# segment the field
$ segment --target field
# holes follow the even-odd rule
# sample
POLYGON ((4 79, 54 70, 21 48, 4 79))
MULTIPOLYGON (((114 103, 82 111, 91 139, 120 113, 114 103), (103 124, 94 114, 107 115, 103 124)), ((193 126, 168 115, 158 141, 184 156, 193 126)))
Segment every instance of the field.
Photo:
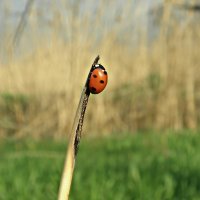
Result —
MULTIPOLYGON (((100 129, 103 134, 119 131, 126 131, 131 132, 150 129, 165 130, 198 129, 200 120, 200 83, 199 78, 200 70, 199 65, 200 61, 199 52, 200 35, 199 14, 176 6, 176 1, 167 1, 148 7, 146 1, 135 1, 135 5, 130 1, 126 1, 123 6, 115 1, 94 3, 94 1, 81 1, 59 0, 60 8, 55 1, 50 4, 45 1, 41 10, 40 0, 35 0, 32 10, 26 20, 26 25, 22 34, 18 36, 20 39, 17 45, 9 46, 8 38, 16 33, 16 24, 11 27, 9 13, 15 12, 15 4, 7 5, 4 14, 4 32, 2 42, 2 48, 7 56, 0 54, 0 135, 4 137, 14 136, 18 137, 27 136, 38 137, 42 136, 65 137, 70 132, 81 91, 91 64, 96 55, 100 54, 100 62, 108 71, 108 84, 106 90, 98 96, 91 96, 84 127, 88 134, 100 129), (50 17, 46 15, 44 8, 48 8, 50 17), (10 47, 9 51, 4 51, 10 47)), ((178 2, 184 4, 184 0, 178 2)))
POLYGON ((71 130, 83 86, 94 58, 99 54, 101 63, 106 69, 108 73, 108 84, 104 92, 98 95, 91 95, 86 112, 83 130, 83 137, 77 159, 70 199, 79 200, 193 200, 200 199, 200 120, 200 55, 200 23, 199 6, 196 1, 171 0, 139 1, 116 1, 68 0, 46 1, 35 0, 13 1, 0 1, 0 165, 0 200, 47 200, 56 200, 67 146, 67 137, 71 130))
MULTIPOLYGON (((154 133, 142 133, 132 136, 129 134, 117 134, 112 136, 99 138, 100 139, 84 137, 80 146, 78 157, 76 164, 75 175, 72 186, 71 199, 85 200, 86 199, 98 200, 102 199, 111 200, 134 199, 147 200, 171 200, 195 200, 200 199, 200 135, 184 131, 179 134, 166 132, 162 134, 154 133)), ((0 200, 20 200, 33 199, 42 200, 44 199, 53 200, 57 198, 57 193, 65 155, 66 145, 65 141, 47 139, 41 140, 24 139, 19 141, 9 139, 0 142, 0 152, 1 156, 0 161, 0 200)))

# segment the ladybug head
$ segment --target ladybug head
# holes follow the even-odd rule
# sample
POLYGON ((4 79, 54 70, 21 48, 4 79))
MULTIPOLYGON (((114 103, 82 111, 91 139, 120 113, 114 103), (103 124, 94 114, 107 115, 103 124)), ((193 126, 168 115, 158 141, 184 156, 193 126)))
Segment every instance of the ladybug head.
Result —
POLYGON ((105 69, 101 64, 98 64, 94 65, 94 67, 92 71, 97 68, 99 68, 103 70, 105 70, 105 69))
POLYGON ((98 64, 94 66, 94 68, 91 73, 88 86, 91 93, 93 94, 97 94, 103 91, 107 84, 107 81, 108 77, 107 73, 105 69, 102 65, 98 64))

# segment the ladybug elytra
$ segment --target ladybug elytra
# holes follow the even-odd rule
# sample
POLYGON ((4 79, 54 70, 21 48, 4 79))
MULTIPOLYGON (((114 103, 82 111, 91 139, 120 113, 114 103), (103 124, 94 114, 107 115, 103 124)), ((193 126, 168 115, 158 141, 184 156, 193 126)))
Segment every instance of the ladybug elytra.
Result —
POLYGON ((107 73, 105 69, 102 65, 98 64, 96 64, 94 69, 91 73, 89 83, 89 89, 92 94, 97 94, 103 91, 107 84, 108 77, 107 73))

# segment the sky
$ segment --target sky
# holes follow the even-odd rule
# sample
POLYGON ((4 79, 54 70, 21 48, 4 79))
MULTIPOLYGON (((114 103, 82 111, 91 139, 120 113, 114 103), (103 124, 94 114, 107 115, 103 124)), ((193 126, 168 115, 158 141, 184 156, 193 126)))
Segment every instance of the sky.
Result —
MULTIPOLYGON (((6 1, 8 0, 1 0, 0 3, 0 30, 1 32, 5 30, 6 23, 15 28, 18 23, 20 19, 20 17, 25 7, 27 0, 19 0, 21 1, 12 0, 6 1)), ((115 0, 115 8, 108 10, 107 19, 111 18, 114 13, 120 10, 121 7, 127 3, 125 2, 131 2, 133 11, 134 12, 136 7, 141 7, 140 11, 143 13, 140 17, 140 20, 144 22, 146 18, 148 9, 150 9, 161 2, 163 1, 161 0, 131 0, 133 1, 125 0, 115 0)), ((51 9, 50 11, 49 8, 52 4, 50 0, 35 0, 34 2, 34 6, 37 10, 45 12, 45 16, 43 13, 43 18, 49 21, 52 17, 51 9)), ((83 12, 90 12, 95 11, 95 7, 98 6, 98 2, 102 2, 99 0, 95 1, 87 0, 82 1, 78 1, 83 2, 80 7, 81 7, 80 11, 83 12)), ((55 9, 58 9, 63 15, 67 15, 66 7, 63 7, 64 3, 63 2, 65 1, 61 0, 57 0, 54 4, 55 9)), ((105 1, 108 2, 110 1, 105 1)))
MULTIPOLYGON (((36 15, 29 16, 26 20, 26 25, 23 34, 23 40, 19 42, 23 45, 23 43, 27 43, 27 39, 29 42, 32 34, 37 34, 41 37, 48 37, 52 30, 51 31, 49 27, 53 20, 53 14, 56 9, 59 13, 63 19, 63 25, 67 29, 61 34, 63 39, 67 40, 67 37, 70 37, 69 22, 71 12, 65 2, 80 2, 79 10, 78 14, 80 18, 87 14, 92 22, 99 3, 105 2, 106 4, 103 11, 105 16, 101 19, 100 26, 101 27, 96 38, 101 37, 101 34, 106 31, 101 32, 101 28, 108 31, 112 29, 113 26, 118 26, 116 21, 116 17, 119 12, 119 19, 121 20, 121 24, 119 23, 119 34, 125 34, 128 32, 135 35, 136 29, 140 28, 147 29, 150 36, 152 39, 156 33, 156 29, 153 24, 150 14, 150 10, 161 5, 164 0, 112 0, 108 1, 96 0, 97 1, 89 0, 59 0, 55 1, 49 0, 35 0, 33 5, 32 14, 34 10, 36 15), (33 33, 30 24, 35 22, 36 18, 33 16, 38 16, 39 20, 37 23, 38 30, 33 33), (128 4, 131 8, 127 9, 129 13, 124 13, 123 9, 127 4, 127 2, 132 2, 128 4)), ((25 7, 27 0, 8 0, 0 0, 0 40, 1 44, 8 39, 12 38, 14 34, 19 23, 21 15, 25 7)), ((1 45, 0 54, 3 50, 3 45, 1 45)), ((93 30, 87 30, 90 32, 93 30)))

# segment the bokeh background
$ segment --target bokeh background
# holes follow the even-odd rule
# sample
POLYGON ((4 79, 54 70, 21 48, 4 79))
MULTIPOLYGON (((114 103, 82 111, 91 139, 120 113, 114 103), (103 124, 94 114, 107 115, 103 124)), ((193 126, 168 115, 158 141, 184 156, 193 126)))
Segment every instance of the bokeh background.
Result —
POLYGON ((72 126, 81 91, 94 58, 99 54, 101 58, 100 62, 108 70, 109 80, 106 90, 98 95, 91 95, 85 118, 82 140, 73 182, 71 198, 78 199, 199 199, 200 191, 199 125, 200 119, 200 55, 200 2, 196 0, 112 0, 108 1, 74 0, 41 1, 37 0, 1 0, 0 5, 0 140, 0 180, 0 199, 56 199, 67 143, 67 138, 72 126))

